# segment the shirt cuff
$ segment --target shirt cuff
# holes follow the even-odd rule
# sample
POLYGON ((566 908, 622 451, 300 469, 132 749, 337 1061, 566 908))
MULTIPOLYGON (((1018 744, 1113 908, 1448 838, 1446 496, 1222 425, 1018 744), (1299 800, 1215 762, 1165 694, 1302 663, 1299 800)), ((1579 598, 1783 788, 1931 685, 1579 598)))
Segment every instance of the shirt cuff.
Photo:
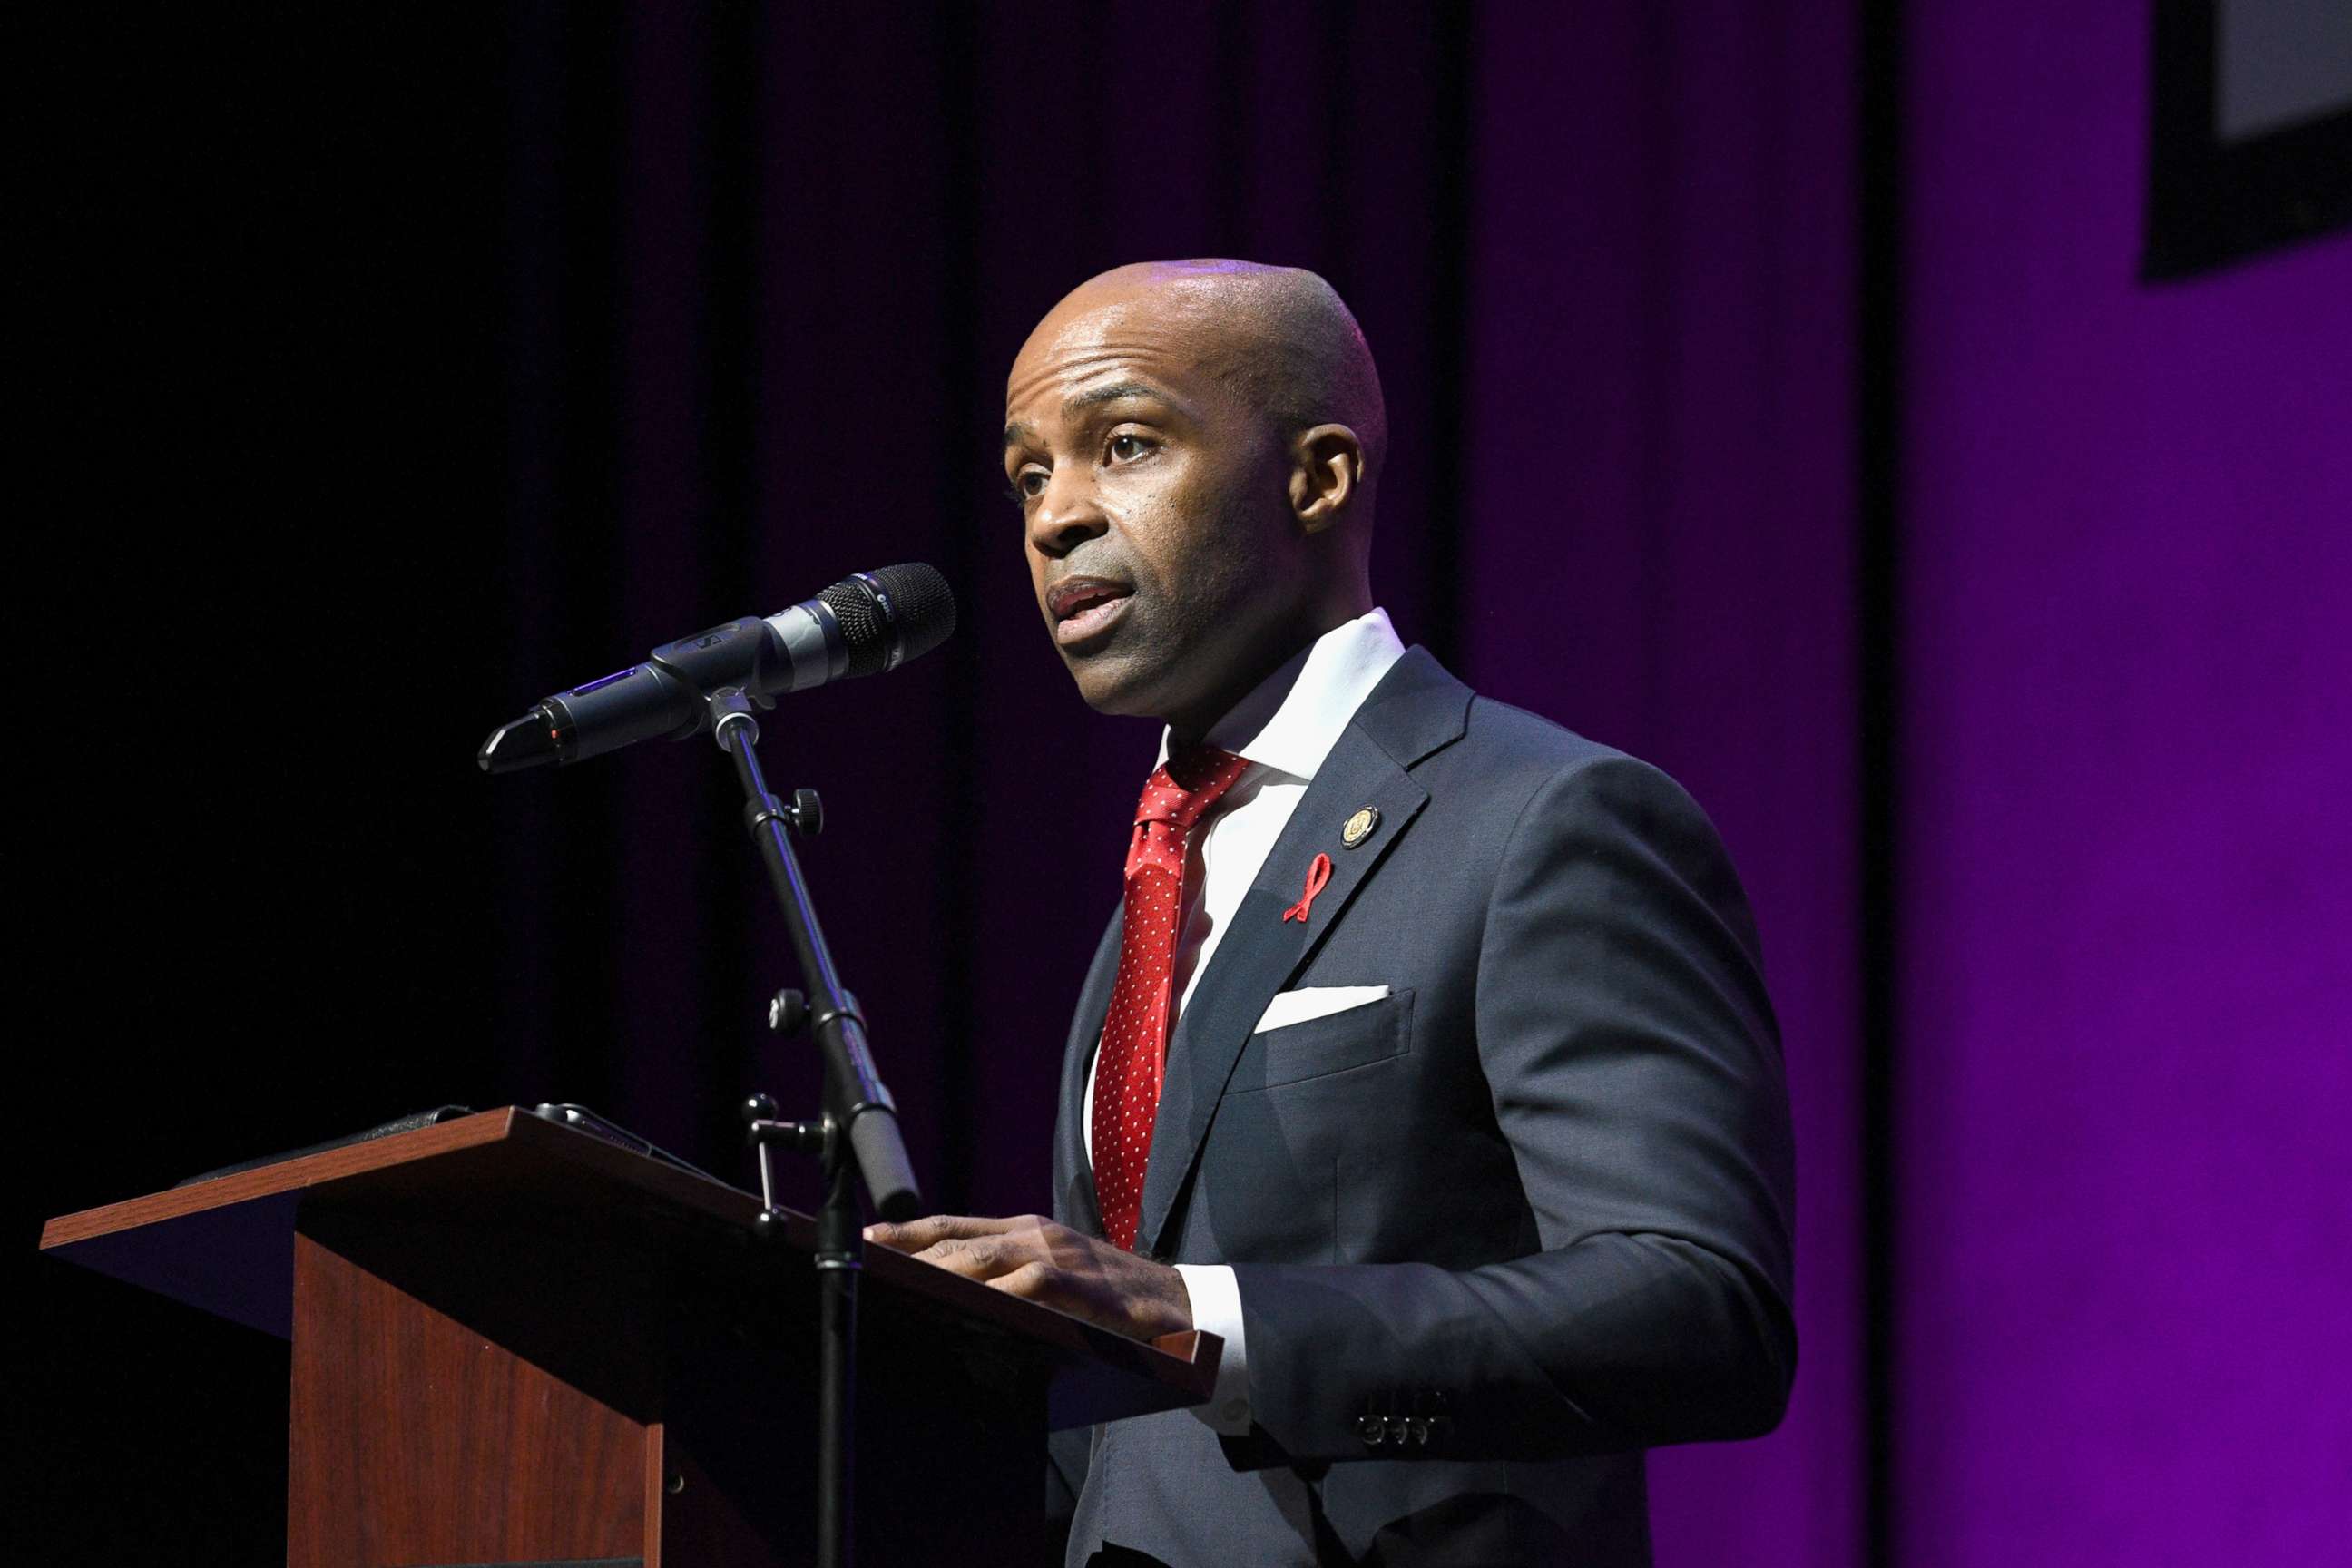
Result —
POLYGON ((1224 1342, 1211 1402, 1192 1408, 1192 1413, 1217 1433, 1234 1436, 1246 1435, 1251 1428, 1245 1343, 1240 1292, 1234 1270, 1228 1266, 1175 1265, 1189 1295, 1193 1326, 1197 1331, 1219 1335, 1224 1342))

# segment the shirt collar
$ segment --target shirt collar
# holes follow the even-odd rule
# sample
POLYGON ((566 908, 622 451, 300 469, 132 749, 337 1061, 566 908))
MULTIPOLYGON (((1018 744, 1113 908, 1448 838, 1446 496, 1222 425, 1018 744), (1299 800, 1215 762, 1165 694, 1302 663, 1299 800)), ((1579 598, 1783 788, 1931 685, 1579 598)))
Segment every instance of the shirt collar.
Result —
MULTIPOLYGON (((1311 779, 1362 702, 1405 651, 1383 609, 1377 608, 1327 632, 1273 672, 1208 731, 1205 742, 1298 779, 1311 779)), ((1164 765, 1169 752, 1169 731, 1163 731, 1157 764, 1164 765)))

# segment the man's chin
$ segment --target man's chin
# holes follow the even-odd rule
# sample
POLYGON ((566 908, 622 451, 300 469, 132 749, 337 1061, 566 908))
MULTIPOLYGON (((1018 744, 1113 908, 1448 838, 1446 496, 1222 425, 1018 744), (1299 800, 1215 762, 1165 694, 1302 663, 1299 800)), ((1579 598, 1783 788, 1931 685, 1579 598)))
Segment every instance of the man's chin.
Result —
POLYGON ((1105 716, 1146 718, 1153 717, 1152 705, 1124 685, 1092 681, 1081 676, 1077 682, 1080 696, 1091 710, 1105 716))
POLYGON ((1083 655, 1065 651, 1063 656, 1083 700, 1097 712, 1113 717, 1159 718, 1160 682, 1151 679, 1151 671, 1137 669, 1135 658, 1111 649, 1083 655))

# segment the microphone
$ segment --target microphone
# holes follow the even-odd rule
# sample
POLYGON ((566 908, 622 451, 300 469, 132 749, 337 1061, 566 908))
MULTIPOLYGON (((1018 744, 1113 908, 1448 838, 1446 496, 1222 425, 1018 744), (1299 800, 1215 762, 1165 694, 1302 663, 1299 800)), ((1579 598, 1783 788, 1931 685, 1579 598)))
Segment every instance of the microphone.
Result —
POLYGON ((928 564, 907 563, 856 574, 773 616, 737 620, 655 649, 647 660, 549 698, 488 736, 477 755, 484 772, 500 773, 548 763, 571 764, 651 737, 683 740, 709 725, 708 697, 723 688, 739 688, 762 709, 777 695, 806 689, 833 680, 887 671, 936 647, 954 631, 957 618, 953 594, 942 574, 928 564))

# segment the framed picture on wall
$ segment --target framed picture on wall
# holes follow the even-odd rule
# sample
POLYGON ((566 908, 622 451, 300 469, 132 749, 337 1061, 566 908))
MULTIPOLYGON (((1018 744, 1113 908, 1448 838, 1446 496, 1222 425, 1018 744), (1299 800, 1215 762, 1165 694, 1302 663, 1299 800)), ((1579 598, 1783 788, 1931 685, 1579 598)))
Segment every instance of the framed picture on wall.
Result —
POLYGON ((2352 222, 2352 0, 2154 0, 2154 70, 2149 200, 2141 276, 2149 279, 2186 278, 2352 222))

